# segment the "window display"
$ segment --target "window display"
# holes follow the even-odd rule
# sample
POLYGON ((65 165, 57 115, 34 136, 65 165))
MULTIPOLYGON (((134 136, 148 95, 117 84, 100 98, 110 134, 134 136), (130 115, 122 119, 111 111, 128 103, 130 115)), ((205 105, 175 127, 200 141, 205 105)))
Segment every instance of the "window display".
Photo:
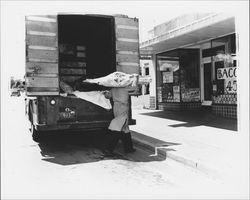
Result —
POLYGON ((161 94, 161 98, 162 102, 180 102, 180 90, 178 89, 179 87, 179 61, 177 60, 168 60, 164 59, 166 60, 158 60, 158 64, 161 74, 162 81, 161 94))
POLYGON ((213 56, 215 71, 215 75, 213 83, 214 88, 213 92, 214 94, 213 99, 213 103, 218 104, 237 104, 237 62, 235 57, 236 53, 236 41, 235 34, 234 34, 227 36, 213 40, 212 41, 212 47, 213 47, 219 44, 223 44, 225 47, 226 51, 224 52, 217 52, 213 56))
POLYGON ((235 34, 234 34, 227 36, 213 40, 212 41, 212 47, 223 44, 224 47, 226 47, 227 52, 217 52, 213 55, 215 71, 216 74, 214 79, 214 83, 212 83, 216 86, 216 90, 214 90, 215 96, 226 94, 236 93, 237 92, 237 88, 236 71, 237 70, 236 65, 237 65, 236 60, 233 55, 235 55, 236 51, 235 44, 235 34))

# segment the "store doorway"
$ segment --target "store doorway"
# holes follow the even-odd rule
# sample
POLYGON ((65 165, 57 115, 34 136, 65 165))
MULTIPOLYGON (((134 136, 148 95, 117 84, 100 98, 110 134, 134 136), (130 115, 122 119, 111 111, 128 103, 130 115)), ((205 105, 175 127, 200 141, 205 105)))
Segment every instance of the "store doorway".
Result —
POLYGON ((207 101, 211 101, 212 99, 212 72, 211 67, 212 67, 211 63, 208 63, 204 64, 204 100, 207 101))
POLYGON ((209 63, 203 63, 203 66, 201 72, 201 82, 203 87, 201 87, 202 89, 202 105, 205 106, 211 106, 212 104, 212 93, 213 95, 212 86, 212 62, 207 62, 209 63))

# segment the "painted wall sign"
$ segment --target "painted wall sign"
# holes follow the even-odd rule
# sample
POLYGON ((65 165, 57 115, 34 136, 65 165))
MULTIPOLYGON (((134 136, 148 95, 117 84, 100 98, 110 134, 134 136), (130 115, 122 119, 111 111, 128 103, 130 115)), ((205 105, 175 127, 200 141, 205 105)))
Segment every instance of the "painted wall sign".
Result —
POLYGON ((142 84, 148 84, 152 82, 152 77, 148 75, 149 76, 139 76, 138 84, 144 85, 142 84))
POLYGON ((162 72, 163 83, 173 83, 173 72, 162 72))
POLYGON ((182 95, 182 100, 186 102, 199 101, 200 99, 200 89, 198 88, 188 88, 190 89, 186 89, 181 91, 182 95))
POLYGON ((236 74, 236 70, 237 68, 235 67, 229 67, 225 68, 218 68, 217 71, 217 78, 218 80, 225 79, 234 79, 238 76, 236 74))

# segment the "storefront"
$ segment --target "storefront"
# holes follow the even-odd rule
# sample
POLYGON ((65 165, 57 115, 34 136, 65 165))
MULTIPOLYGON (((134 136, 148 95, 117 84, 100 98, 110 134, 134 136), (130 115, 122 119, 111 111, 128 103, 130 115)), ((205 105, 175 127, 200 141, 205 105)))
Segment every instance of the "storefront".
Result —
POLYGON ((233 56, 236 52, 235 38, 235 34, 230 34, 230 35, 215 39, 199 45, 200 49, 194 46, 190 46, 189 48, 182 48, 161 53, 156 55, 157 77, 157 96, 158 108, 162 110, 180 110, 201 108, 201 106, 208 106, 215 114, 236 119, 237 111, 237 86, 236 75, 237 63, 233 56))
POLYGON ((201 77, 201 86, 203 105, 207 104, 211 104, 213 113, 222 116, 230 118, 237 118, 237 71, 236 48, 236 34, 231 34, 226 36, 215 39, 210 41, 210 48, 202 50, 202 54, 201 71, 200 75, 201 77))
MULTIPOLYGON (((159 51, 159 53, 153 53, 154 57, 156 80, 156 97, 155 95, 156 108, 162 110, 189 110, 205 108, 217 115, 229 118, 237 118, 237 79, 236 42, 236 34, 228 25, 223 27, 223 23, 218 24, 213 27, 219 27, 222 29, 211 29, 211 27, 206 27, 197 31, 193 31, 192 35, 197 41, 193 42, 190 44, 180 45, 181 41, 186 41, 191 38, 185 35, 172 38, 169 39, 170 42, 159 42, 150 46, 159 51), (164 51, 164 44, 174 44, 176 40, 177 47, 164 51), (199 41, 202 35, 209 37, 210 33, 214 34, 213 37, 207 38, 199 41), (219 30, 224 29, 222 30, 226 31, 223 35, 219 30)), ((230 25, 234 27, 234 20, 230 19, 231 24, 230 25)))
POLYGON ((199 74, 199 49, 178 49, 169 52, 165 52, 160 54, 157 54, 156 58, 157 62, 157 90, 158 108, 163 110, 167 109, 170 110, 178 110, 186 108, 200 107, 200 101, 199 74))

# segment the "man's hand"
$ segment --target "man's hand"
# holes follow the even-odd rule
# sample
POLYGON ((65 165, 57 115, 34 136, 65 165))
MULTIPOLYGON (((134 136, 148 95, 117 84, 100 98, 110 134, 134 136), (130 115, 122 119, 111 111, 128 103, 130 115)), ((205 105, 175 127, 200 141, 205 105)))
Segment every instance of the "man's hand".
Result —
POLYGON ((111 99, 111 92, 107 90, 106 91, 102 91, 102 92, 105 97, 105 98, 110 99, 111 99))

